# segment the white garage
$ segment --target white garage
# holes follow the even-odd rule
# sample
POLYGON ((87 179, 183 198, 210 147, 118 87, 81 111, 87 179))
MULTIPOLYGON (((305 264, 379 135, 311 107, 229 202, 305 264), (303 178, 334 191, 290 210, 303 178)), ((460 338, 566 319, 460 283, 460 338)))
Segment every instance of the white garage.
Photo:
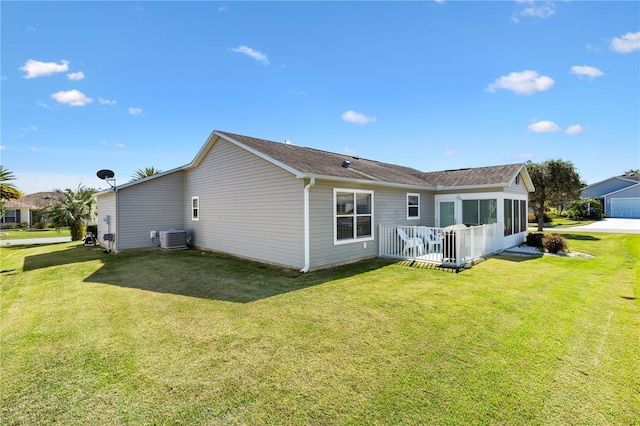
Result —
POLYGON ((640 218, 640 198, 616 198, 611 200, 611 218, 640 218))
POLYGON ((640 184, 637 184, 605 195, 605 212, 609 218, 640 218, 640 184))

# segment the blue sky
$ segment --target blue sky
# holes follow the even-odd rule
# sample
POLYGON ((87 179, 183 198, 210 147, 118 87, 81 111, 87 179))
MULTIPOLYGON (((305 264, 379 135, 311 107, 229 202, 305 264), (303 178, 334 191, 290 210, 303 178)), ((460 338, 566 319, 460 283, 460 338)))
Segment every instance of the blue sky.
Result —
POLYGON ((592 183, 640 166, 640 2, 525 1, 497 2, 122 2, 1 2, 1 164, 15 174, 17 187, 25 193, 84 186, 99 188, 107 187, 94 173, 101 168, 113 169, 118 183, 128 182, 136 170, 149 166, 166 171, 190 162, 214 129, 409 166, 425 171, 560 159, 572 161, 585 182, 592 183))

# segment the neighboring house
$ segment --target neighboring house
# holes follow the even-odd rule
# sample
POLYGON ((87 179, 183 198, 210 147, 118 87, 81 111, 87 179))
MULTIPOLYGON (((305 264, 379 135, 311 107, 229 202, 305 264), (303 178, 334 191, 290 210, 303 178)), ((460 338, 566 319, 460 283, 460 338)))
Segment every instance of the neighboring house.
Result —
POLYGON ((600 200, 603 204, 605 216, 613 218, 640 218, 640 175, 634 173, 617 176, 589 185, 582 189, 581 198, 595 198, 600 200))
POLYGON ((121 185, 96 194, 98 205, 98 234, 102 244, 114 251, 154 248, 160 244, 155 232, 174 228, 187 230, 192 247, 222 252, 270 263, 308 270, 346 263, 377 256, 379 252, 378 228, 382 225, 415 225, 441 228, 454 224, 500 224, 501 249, 521 244, 527 233, 527 197, 534 189, 524 164, 519 164, 426 173, 411 168, 282 143, 268 141, 215 130, 190 164, 163 173, 121 185), (109 234, 109 241, 105 241, 104 234, 109 234))
POLYGON ((16 200, 9 200, 5 201, 5 214, 2 216, 1 223, 16 223, 14 224, 26 223, 30 226, 34 226, 36 222, 40 220, 39 216, 39 212, 43 209, 55 203, 56 198, 59 196, 57 192, 37 192, 39 193, 30 194, 16 200))

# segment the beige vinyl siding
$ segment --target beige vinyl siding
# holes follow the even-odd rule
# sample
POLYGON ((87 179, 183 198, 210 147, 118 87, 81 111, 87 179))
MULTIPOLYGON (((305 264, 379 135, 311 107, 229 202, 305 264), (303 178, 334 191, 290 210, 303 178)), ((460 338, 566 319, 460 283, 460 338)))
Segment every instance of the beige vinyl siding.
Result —
POLYGON ((118 250, 150 248, 156 247, 160 244, 158 239, 152 240, 149 231, 161 231, 174 228, 184 230, 184 172, 178 171, 118 190, 117 208, 118 230, 116 244, 118 250))
POLYGON ((107 247, 103 239, 104 234, 111 233, 116 233, 117 226, 116 205, 116 192, 108 192, 97 196, 97 208, 99 215, 97 219, 98 233, 97 239, 103 247, 107 247), (105 223, 105 218, 108 214, 110 217, 110 224, 105 223))
POLYGON ((193 238, 193 244, 198 247, 225 252, 257 260, 298 268, 304 267, 303 238, 303 180, 255 155, 220 138, 197 166, 187 172, 185 199, 185 223, 193 238), (199 197, 199 221, 191 221, 191 197, 199 197))
POLYGON ((528 191, 524 183, 523 174, 521 171, 520 176, 519 183, 517 184, 513 181, 510 186, 505 188, 504 192, 506 192, 512 194, 528 194, 528 191))
POLYGON ((378 224, 393 225, 433 226, 435 221, 434 212, 434 198, 433 193, 423 191, 398 189, 338 182, 318 181, 310 192, 310 258, 311 268, 317 268, 355 261, 366 258, 378 256, 378 224), (334 244, 334 205, 333 188, 360 190, 372 190, 374 194, 373 241, 355 241, 350 243, 334 244), (406 194, 410 193, 420 193, 420 208, 421 218, 417 220, 407 220, 407 205, 406 194))

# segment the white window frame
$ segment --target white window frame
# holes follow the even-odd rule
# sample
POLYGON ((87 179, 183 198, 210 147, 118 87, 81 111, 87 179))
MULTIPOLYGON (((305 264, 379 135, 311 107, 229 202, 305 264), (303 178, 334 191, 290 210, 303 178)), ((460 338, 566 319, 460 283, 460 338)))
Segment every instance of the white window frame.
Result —
POLYGON ((191 199, 190 212, 191 210, 191 220, 194 221, 199 221, 200 215, 200 209, 199 196, 192 196, 191 199), (194 202, 195 200, 195 204, 194 206, 194 202), (194 212, 196 213, 194 216, 194 212))
POLYGON ((352 243, 356 243, 374 240, 375 236, 374 207, 374 191, 368 190, 362 190, 338 188, 333 188, 333 227, 334 245, 339 245, 352 243), (354 219, 353 234, 353 238, 349 239, 337 239, 337 220, 338 216, 337 211, 337 193, 352 193, 354 197, 354 211, 353 215, 354 219), (371 214, 357 214, 356 194, 369 194, 371 197, 371 214), (371 236, 357 237, 357 216, 371 216, 371 236))
POLYGON ((421 217, 421 198, 419 193, 407 193, 406 196, 406 206, 407 220, 419 220, 421 217), (410 213, 410 207, 414 207, 416 207, 416 206, 411 205, 411 206, 409 204, 409 198, 412 197, 417 197, 418 201, 417 203, 417 207, 418 210, 417 216, 411 216, 410 213))

